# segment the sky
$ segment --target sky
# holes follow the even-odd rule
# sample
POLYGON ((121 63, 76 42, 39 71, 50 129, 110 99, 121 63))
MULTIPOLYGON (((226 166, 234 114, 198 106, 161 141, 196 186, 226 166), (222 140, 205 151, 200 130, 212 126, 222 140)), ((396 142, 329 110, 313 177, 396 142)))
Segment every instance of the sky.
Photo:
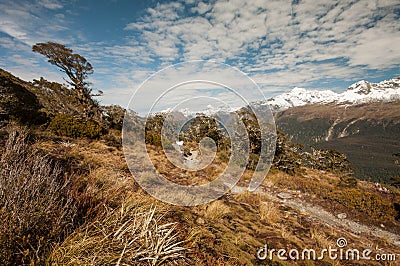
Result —
POLYGON ((31 51, 32 45, 41 42, 57 42, 65 45, 84 57, 93 65, 94 74, 89 77, 93 88, 102 90, 104 94, 100 100, 104 104, 116 104, 126 106, 133 92, 151 75, 171 65, 192 60, 209 60, 230 65, 243 72, 257 83, 267 98, 290 90, 295 87, 331 89, 338 92, 343 91, 353 83, 363 79, 374 82, 399 76, 400 58, 400 2, 396 0, 313 1, 229 0, 201 1, 197 0, 175 1, 104 1, 52 0, 10 1, 0 0, 0 67, 26 80, 45 78, 52 81, 63 82, 63 74, 42 56, 31 51))

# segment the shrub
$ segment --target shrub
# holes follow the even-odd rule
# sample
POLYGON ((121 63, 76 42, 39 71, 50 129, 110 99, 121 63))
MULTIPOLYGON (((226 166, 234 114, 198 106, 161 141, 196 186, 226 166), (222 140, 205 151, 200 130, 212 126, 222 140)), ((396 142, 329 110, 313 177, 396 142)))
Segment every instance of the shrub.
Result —
POLYGON ((348 208, 353 209, 366 214, 372 217, 382 221, 389 220, 393 220, 396 213, 392 203, 386 199, 376 194, 351 188, 352 189, 345 189, 337 191, 331 193, 331 198, 335 200, 348 208))
POLYGON ((0 158, 1 169, 0 174, 0 261, 6 265, 37 264, 42 264, 53 245, 61 241, 73 230, 79 225, 84 209, 72 192, 72 183, 65 176, 61 165, 47 156, 30 147, 28 132, 24 128, 10 132, 4 151, 0 158))
POLYGON ((291 175, 295 175, 297 173, 301 172, 302 161, 303 157, 301 153, 301 147, 290 142, 287 138, 282 132, 278 130, 277 133, 276 146, 275 153, 273 161, 272 168, 279 170, 291 175))
POLYGON ((277 169, 291 175, 303 172, 303 166, 315 169, 332 172, 341 176, 341 186, 353 187, 357 185, 357 180, 351 176, 353 171, 350 166, 350 163, 344 154, 338 151, 329 149, 319 149, 311 147, 312 152, 310 153, 305 151, 303 145, 295 144, 288 140, 286 136, 279 130, 277 132, 276 147, 274 159, 272 166, 273 169, 277 169))
POLYGON ((214 140, 217 146, 220 146, 224 141, 224 136, 216 120, 213 118, 203 115, 198 115, 187 123, 180 133, 180 138, 186 142, 194 142, 199 143, 203 138, 208 137, 214 140))
POLYGON ((85 120, 79 119, 65 114, 61 114, 54 117, 51 121, 48 127, 54 134, 75 138, 79 138, 84 137, 92 139, 96 139, 100 137, 104 132, 104 130, 100 124, 92 120, 85 120))
POLYGON ((344 187, 350 187, 348 188, 356 187, 358 183, 357 179, 354 177, 346 175, 341 175, 340 178, 339 186, 344 187))
POLYGON ((400 188, 400 176, 394 176, 390 178, 389 183, 390 184, 393 186, 398 187, 396 188, 400 188))
POLYGON ((103 107, 104 120, 107 126, 107 127, 118 130, 122 130, 124 117, 125 113, 125 109, 117 105, 111 105, 109 106, 103 106, 102 109, 103 107))
POLYGON ((46 114, 42 112, 41 108, 42 108, 37 96, 29 90, 27 86, 7 72, 1 71, 0 74, 0 121, 12 121, 27 124, 42 124, 47 122, 46 114))
POLYGON ((246 168, 250 170, 256 170, 260 155, 258 154, 250 153, 249 156, 248 164, 247 164, 246 168))
POLYGON ((165 118, 163 114, 158 114, 153 117, 151 117, 146 120, 145 129, 145 142, 146 144, 150 144, 158 147, 162 147, 161 133, 163 125, 165 118))
POLYGON ((230 152, 226 150, 221 150, 223 151, 219 151, 218 154, 217 152, 218 158, 221 162, 228 163, 230 158, 230 152))
POLYGON ((316 169, 329 171, 333 173, 348 175, 352 175, 352 170, 350 166, 350 163, 344 154, 336 150, 328 149, 316 149, 312 147, 312 153, 310 159, 311 163, 310 167, 316 169))
POLYGON ((122 142, 121 131, 115 130, 110 130, 108 133, 108 134, 102 136, 102 140, 104 140, 106 145, 118 148, 121 148, 122 146, 122 142))

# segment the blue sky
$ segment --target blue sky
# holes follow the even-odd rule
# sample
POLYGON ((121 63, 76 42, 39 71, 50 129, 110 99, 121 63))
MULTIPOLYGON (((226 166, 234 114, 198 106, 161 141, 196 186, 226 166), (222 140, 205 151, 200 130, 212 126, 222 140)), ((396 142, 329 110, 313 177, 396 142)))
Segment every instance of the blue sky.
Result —
POLYGON ((94 68, 94 74, 90 77, 93 87, 105 91, 101 101, 105 104, 119 104, 125 107, 133 91, 151 74, 171 64, 197 59, 212 60, 237 67, 258 83, 264 93, 268 97, 287 91, 296 86, 311 88, 326 88, 341 92, 351 84, 362 79, 378 81, 400 75, 400 2, 396 0, 344 1, 284 1, 256 0, 248 1, 238 0, 196 1, 64 1, 60 0, 8 1, 0 0, 0 67, 26 80, 42 77, 62 83, 62 73, 46 62, 43 56, 31 52, 31 47, 34 43, 51 41, 62 43, 87 58, 94 68))

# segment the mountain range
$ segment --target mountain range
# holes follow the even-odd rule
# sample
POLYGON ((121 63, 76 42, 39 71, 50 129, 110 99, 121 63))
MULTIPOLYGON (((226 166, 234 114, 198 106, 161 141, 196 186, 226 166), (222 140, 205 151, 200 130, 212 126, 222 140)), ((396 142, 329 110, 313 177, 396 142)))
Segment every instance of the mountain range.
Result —
POLYGON ((309 104, 326 104, 349 105, 354 105, 372 102, 391 102, 400 100, 400 78, 392 78, 394 79, 385 80, 378 83, 373 83, 363 80, 356 83, 347 88, 347 90, 341 93, 337 93, 330 90, 320 90, 299 88, 297 87, 288 92, 269 99, 266 101, 260 102, 261 105, 269 105, 274 112, 282 111, 292 107, 303 106, 309 104))
POLYGON ((373 181, 388 182, 392 179, 400 176, 399 154, 400 150, 400 78, 395 78, 376 83, 367 82, 363 80, 351 85, 345 92, 337 93, 327 90, 314 90, 299 88, 295 88, 291 91, 259 103, 261 107, 268 105, 274 111, 277 128, 282 131, 294 142, 303 144, 306 149, 312 146, 323 148, 336 149, 345 153, 352 164, 356 177, 373 181))
MULTIPOLYGON (((400 77, 382 81, 378 83, 374 83, 362 80, 353 84, 347 88, 344 92, 340 93, 325 89, 309 89, 297 87, 294 88, 290 91, 268 99, 250 103, 257 108, 264 106, 269 106, 274 113, 280 112, 290 108, 313 104, 332 104, 345 106, 362 104, 376 102, 392 102, 400 100, 400 77)), ((208 115, 212 115, 219 112, 232 112, 238 110, 240 108, 231 108, 223 106, 219 107, 208 105, 201 113, 208 115)), ((188 108, 177 110, 185 116, 195 116, 196 113, 188 108)), ((163 112, 170 112, 170 109, 167 109, 163 112)))

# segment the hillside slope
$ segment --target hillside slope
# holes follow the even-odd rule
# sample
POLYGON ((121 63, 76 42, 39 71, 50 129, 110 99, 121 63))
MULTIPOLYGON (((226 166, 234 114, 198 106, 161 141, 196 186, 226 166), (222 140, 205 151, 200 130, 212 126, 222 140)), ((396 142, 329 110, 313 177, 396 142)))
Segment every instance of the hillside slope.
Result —
POLYGON ((346 106, 314 104, 291 108, 285 111, 276 114, 276 121, 278 128, 285 132, 292 141, 323 148, 336 149, 345 153, 352 164, 357 177, 377 181, 389 182, 390 178, 400 176, 400 167, 398 159, 395 155, 400 152, 400 101, 394 101, 392 102, 377 102, 346 106))
MULTIPOLYGON (((176 222, 179 238, 186 241, 185 247, 190 248, 190 252, 186 255, 187 265, 290 265, 290 263, 280 260, 276 256, 271 260, 261 260, 257 258, 257 251, 268 243, 270 248, 312 248, 320 250, 329 246, 336 247, 336 240, 343 237, 347 240, 349 248, 357 248, 361 250, 370 247, 374 253, 397 253, 400 243, 398 236, 400 231, 393 202, 400 201, 400 193, 396 188, 388 187, 390 194, 382 193, 370 182, 362 182, 352 189, 340 186, 340 179, 337 175, 315 170, 305 169, 303 174, 289 175, 277 170, 271 171, 256 194, 236 188, 226 195, 216 201, 196 207, 182 207, 165 204, 154 199, 139 187, 127 169, 122 150, 109 147, 98 141, 74 140, 63 141, 43 140, 40 145, 44 151, 58 156, 78 159, 81 168, 90 169, 86 178, 91 195, 105 199, 104 204, 119 213, 130 202, 138 202, 148 208, 152 206, 163 213, 162 222, 176 222), (344 213, 348 218, 334 218, 344 213), (348 226, 355 221, 355 226, 348 226), (297 201, 300 205, 292 204, 297 201)), ((102 253, 89 244, 99 236, 91 234, 92 226, 89 224, 76 231, 56 249, 52 252, 52 257, 61 264, 85 262, 102 253), (87 250, 81 249, 86 245, 87 250)), ((380 265, 380 261, 346 261, 347 265, 380 265)), ((113 253, 107 254, 103 252, 102 256, 119 257, 124 246, 115 246, 113 253)), ((309 265, 328 265, 332 263, 327 256, 323 261, 308 261, 309 265)), ((173 171, 166 171, 167 178, 174 180, 173 171)), ((150 152, 155 160, 163 161, 156 153, 150 152)))
POLYGON ((39 122, 43 119, 45 115, 41 112, 42 106, 39 101, 37 95, 28 89, 26 87, 24 82, 18 80, 9 73, 5 72, 0 69, 0 121, 8 120, 13 118, 23 122, 39 122))
POLYGON ((74 91, 56 82, 50 82, 42 78, 29 82, 24 81, 4 70, 0 68, 0 94, 1 98, 0 105, 0 114, 5 118, 11 116, 22 118, 23 117, 27 117, 26 121, 30 120, 32 123, 33 119, 32 116, 37 116, 39 112, 43 117, 50 117, 60 113, 75 116, 80 116, 84 110, 84 108, 79 102, 74 91))

